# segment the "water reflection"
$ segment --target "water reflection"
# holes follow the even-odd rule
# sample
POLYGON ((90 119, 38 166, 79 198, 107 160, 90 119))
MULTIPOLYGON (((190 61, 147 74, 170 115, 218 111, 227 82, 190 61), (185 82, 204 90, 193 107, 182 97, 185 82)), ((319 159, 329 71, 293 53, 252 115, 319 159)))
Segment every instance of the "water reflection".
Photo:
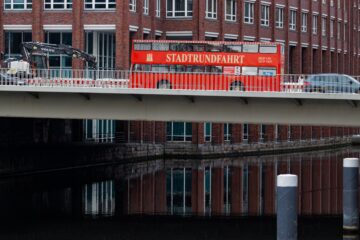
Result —
POLYGON ((195 160, 160 160, 148 162, 83 170, 76 172, 17 178, 13 179, 4 179, 0 181, 0 215, 20 216, 24 215, 35 216, 49 215, 86 216, 90 217, 136 215, 140 214, 185 215, 212 216, 216 215, 239 216, 259 216, 274 215, 276 211, 275 193, 276 189, 276 175, 284 173, 298 174, 299 179, 299 214, 304 215, 338 215, 342 213, 342 161, 344 157, 360 155, 355 151, 347 148, 341 150, 314 152, 274 156, 254 157, 247 157, 235 159, 195 160))

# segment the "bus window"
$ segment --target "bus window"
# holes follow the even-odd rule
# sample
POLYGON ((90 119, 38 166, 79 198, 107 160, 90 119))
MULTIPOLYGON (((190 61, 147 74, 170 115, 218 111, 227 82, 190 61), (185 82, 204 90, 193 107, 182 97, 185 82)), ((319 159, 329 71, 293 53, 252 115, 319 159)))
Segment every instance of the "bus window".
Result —
POLYGON ((170 72, 185 72, 185 66, 183 65, 170 65, 170 72))
POLYGON ((277 47, 273 45, 264 45, 260 46, 260 53, 277 53, 277 47))
POLYGON ((192 51, 192 44, 180 43, 170 43, 170 50, 172 51, 183 52, 187 52, 192 51))
POLYGON ((223 69, 223 74, 231 75, 235 75, 237 76, 241 75, 241 67, 239 66, 224 66, 223 69))
POLYGON ((151 43, 135 43, 134 46, 134 50, 151 50, 151 43))
POLYGON ((223 67, 221 66, 211 66, 211 70, 209 70, 213 73, 222 73, 223 71, 223 67))
POLYGON ((242 45, 225 45, 224 47, 224 51, 227 52, 238 52, 238 53, 242 52, 242 45))
POLYGON ((221 52, 223 51, 222 47, 223 49, 223 45, 221 44, 208 44, 207 47, 207 51, 210 52, 221 52))
POLYGON ((259 68, 259 75, 262 76, 275 76, 276 74, 276 69, 274 68, 259 68))
POLYGON ((195 66, 187 66, 187 72, 201 73, 205 72, 205 67, 203 66, 197 66, 193 65, 195 66))
POLYGON ((193 44, 193 51, 196 52, 204 52, 205 50, 205 45, 203 44, 193 44))
POLYGON ((169 72, 169 66, 167 65, 152 65, 152 72, 169 72))
POLYGON ((134 67, 134 71, 150 71, 151 69, 151 65, 147 64, 135 64, 134 67))
POLYGON ((152 44, 152 50, 159 51, 169 51, 169 43, 156 42, 152 44))
POLYGON ((259 45, 255 44, 244 44, 243 47, 243 52, 256 53, 258 52, 259 45))
POLYGON ((242 67, 242 75, 250 75, 252 76, 257 75, 258 68, 256 67, 242 67))

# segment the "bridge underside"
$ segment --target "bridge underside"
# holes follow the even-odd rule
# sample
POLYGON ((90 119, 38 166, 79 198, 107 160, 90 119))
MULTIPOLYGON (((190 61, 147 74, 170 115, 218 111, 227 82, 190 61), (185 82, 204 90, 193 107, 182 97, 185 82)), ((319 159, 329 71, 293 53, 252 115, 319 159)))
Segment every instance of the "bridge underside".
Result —
POLYGON ((0 91, 0 117, 56 118, 61 119, 105 119, 128 120, 166 121, 217 122, 242 123, 246 122, 253 123, 307 125, 360 126, 360 108, 358 104, 360 99, 358 95, 351 98, 342 97, 329 99, 330 96, 312 97, 314 96, 290 94, 275 95, 270 93, 259 95, 248 93, 237 94, 233 93, 219 94, 185 93, 156 90, 156 94, 151 91, 136 91, 97 93, 78 91, 56 93, 51 90, 35 91, 31 89, 24 89, 20 91, 0 91))

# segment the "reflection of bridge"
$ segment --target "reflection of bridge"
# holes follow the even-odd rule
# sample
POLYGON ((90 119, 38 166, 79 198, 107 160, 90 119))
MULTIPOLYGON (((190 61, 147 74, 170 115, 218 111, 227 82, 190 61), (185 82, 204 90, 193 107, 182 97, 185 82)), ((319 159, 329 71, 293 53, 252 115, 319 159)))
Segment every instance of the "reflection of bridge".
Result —
POLYGON ((80 79, 76 78, 60 79, 49 78, 51 79, 36 79, 28 80, 26 84, 21 86, 15 85, 0 85, 0 100, 1 116, 12 117, 57 118, 86 119, 150 120, 160 121, 223 122, 246 122, 259 123, 300 124, 343 126, 359 126, 360 112, 357 107, 360 100, 360 95, 352 93, 336 93, 335 89, 329 93, 323 93, 303 92, 297 80, 284 82, 280 91, 264 91, 255 88, 244 91, 235 91, 210 89, 190 89, 179 80, 179 84, 173 89, 156 89, 136 88, 129 87, 127 80, 102 79, 94 80, 80 79))

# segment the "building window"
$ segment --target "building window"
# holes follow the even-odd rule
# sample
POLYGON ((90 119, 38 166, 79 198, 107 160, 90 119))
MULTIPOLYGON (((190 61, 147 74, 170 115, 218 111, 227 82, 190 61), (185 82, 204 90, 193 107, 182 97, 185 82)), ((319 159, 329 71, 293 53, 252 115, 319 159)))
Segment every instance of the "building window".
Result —
POLYGON ((322 4, 325 5, 326 4, 326 0, 322 0, 322 4))
POLYGON ((105 9, 115 9, 116 7, 116 0, 85 0, 85 9, 88 10, 105 9))
POLYGON ((260 124, 260 134, 259 138, 260 142, 264 142, 266 134, 266 125, 262 124, 260 124))
POLYGON ((326 36, 326 17, 322 17, 322 27, 321 25, 322 29, 321 28, 322 31, 322 36, 326 36))
MULTIPOLYGON (((103 70, 111 70, 115 69, 115 54, 116 50, 115 37, 115 32, 105 32, 95 31, 93 32, 86 32, 85 40, 86 48, 86 52, 95 56, 97 60, 97 65, 98 69, 103 70)), ((110 72, 103 71, 100 73, 105 75, 110 72)), ((110 76, 106 76, 107 79, 110 76)))
POLYGON ((276 7, 276 18, 275 25, 276 23, 276 28, 283 28, 284 24, 284 9, 279 7, 276 7))
POLYGON ((230 21, 236 21, 236 9, 237 11, 236 5, 237 7, 236 3, 236 0, 226 0, 225 9, 225 20, 230 21))
POLYGON ((334 19, 331 19, 330 22, 330 37, 333 38, 334 36, 334 21, 335 23, 334 19))
POLYGON ((269 18, 270 6, 268 5, 261 5, 261 26, 269 26, 269 18))
POLYGON ((296 11, 294 10, 290 10, 289 25, 289 29, 292 30, 296 30, 296 11))
POLYGON ((313 34, 317 34, 318 19, 318 15, 313 15, 312 18, 313 18, 312 25, 312 32, 313 34))
POLYGON ((167 16, 168 18, 187 17, 192 17, 193 11, 193 1, 191 0, 167 0, 167 16))
POLYGON ((243 124, 243 141, 248 141, 249 137, 249 125, 247 124, 243 124))
POLYGON ((143 14, 148 15, 149 13, 149 0, 144 0, 143 5, 143 14))
POLYGON ((301 31, 303 32, 307 32, 307 20, 308 14, 306 13, 302 13, 302 20, 301 31))
POLYGON ((44 3, 44 8, 47 10, 54 10, 61 9, 59 10, 68 9, 72 9, 72 0, 45 0, 44 3))
POLYGON ((161 0, 156 0, 156 17, 160 17, 161 13, 161 0))
POLYGON ((292 139, 292 130, 291 125, 288 125, 288 133, 287 131, 288 135, 287 133, 288 137, 287 135, 288 141, 291 141, 292 139))
POLYGON ((341 22, 338 22, 337 25, 337 39, 340 40, 341 34, 341 22))
POLYGON ((100 142, 113 142, 115 138, 115 129, 116 129, 114 120, 94 120, 88 119, 84 121, 85 136, 85 140, 89 141, 100 142))
MULTIPOLYGON (((67 70, 68 70, 72 68, 72 57, 67 55, 57 54, 49 54, 48 58, 49 60, 49 67, 52 69, 64 69, 64 71, 53 71, 53 74, 58 74, 65 73, 67 68, 67 70)), ((46 43, 55 44, 62 44, 71 46, 72 44, 72 33, 70 32, 46 32, 45 35, 45 41, 46 43)))
POLYGON ((276 143, 279 139, 280 134, 279 131, 279 125, 277 124, 275 124, 274 131, 274 140, 276 143))
POLYGON ((253 24, 254 22, 254 3, 252 2, 245 2, 244 5, 245 3, 244 10, 244 22, 246 23, 253 24))
POLYGON ((5 10, 31 10, 32 8, 32 0, 5 0, 4 6, 5 10))
POLYGON ((330 6, 333 7, 334 7, 334 1, 332 0, 330 0, 330 6))
POLYGON ((229 142, 231 141, 232 131, 232 125, 228 123, 225 123, 224 126, 224 140, 225 142, 229 142))
POLYGON ((191 141, 192 139, 192 123, 184 122, 168 122, 167 125, 167 141, 191 141))
POLYGON ((136 0, 129 0, 129 10, 133 12, 136 12, 136 0))
POLYGON ((216 19, 217 17, 217 0, 206 0, 206 18, 212 19, 216 19))
POLYGON ((32 41, 32 33, 30 32, 5 32, 5 50, 4 54, 5 54, 4 59, 11 58, 15 58, 20 57, 22 56, 21 51, 21 43, 24 42, 28 42, 32 41))
POLYGON ((204 125, 204 141, 207 142, 211 142, 212 138, 212 123, 208 122, 205 122, 204 125))

